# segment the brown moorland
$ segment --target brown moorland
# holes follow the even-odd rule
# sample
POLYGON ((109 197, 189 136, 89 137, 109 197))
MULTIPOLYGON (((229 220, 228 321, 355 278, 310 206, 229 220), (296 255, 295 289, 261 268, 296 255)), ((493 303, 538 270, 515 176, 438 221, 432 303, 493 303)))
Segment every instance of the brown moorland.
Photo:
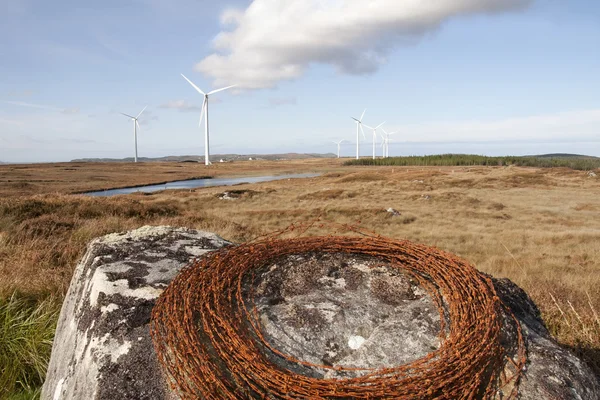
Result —
POLYGON ((207 168, 202 164, 195 162, 145 162, 136 163, 114 162, 77 162, 34 164, 0 164, 0 197, 11 197, 38 194, 53 193, 69 194, 144 185, 159 184, 172 181, 205 178, 276 175, 300 172, 319 172, 341 165, 332 159, 307 159, 305 160, 268 161, 243 161, 223 163, 216 163, 207 168))
MULTIPOLYGON (((188 163, 153 163, 129 164, 73 163, 0 166, 0 299, 6 299, 16 292, 21 296, 42 300, 50 296, 65 296, 75 263, 93 237, 147 225, 169 224, 213 231, 229 240, 241 242, 295 223, 321 219, 339 223, 356 224, 385 236, 406 239, 438 247, 467 259, 480 270, 498 277, 508 277, 525 289, 540 307, 544 320, 559 342, 574 349, 600 374, 600 179, 575 170, 508 167, 367 167, 343 166, 339 159, 320 160, 218 163, 210 167, 188 163), (231 200, 221 200, 218 195, 228 188, 218 187, 97 198, 69 193, 168 181, 203 176, 230 176, 263 175, 320 171, 321 177, 236 185, 235 190, 251 189, 254 193, 231 200), (388 214, 387 208, 395 208, 401 215, 388 214)), ((316 227, 309 234, 331 234, 316 227)))

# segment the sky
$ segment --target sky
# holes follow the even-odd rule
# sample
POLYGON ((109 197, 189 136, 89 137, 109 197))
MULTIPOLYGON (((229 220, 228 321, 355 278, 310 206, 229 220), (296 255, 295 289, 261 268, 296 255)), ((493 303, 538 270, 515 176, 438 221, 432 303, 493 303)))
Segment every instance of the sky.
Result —
MULTIPOLYGON (((391 136, 390 155, 465 153, 489 155, 521 155, 563 152, 600 156, 600 2, 591 0, 309 0, 105 0, 97 3, 68 0, 0 0, 0 162, 42 162, 101 157, 120 158, 134 156, 133 123, 119 113, 136 115, 147 106, 139 121, 138 150, 140 157, 204 154, 204 131, 198 125, 203 98, 180 76, 181 72, 205 91, 237 83, 234 89, 215 94, 210 101, 211 154, 233 153, 336 152, 334 141, 345 140, 341 156, 353 156, 356 151, 356 126, 351 117, 359 117, 366 108, 364 123, 399 132, 391 136)), ((361 156, 372 155, 372 133, 366 128, 366 139, 360 138, 361 156)), ((381 137, 377 138, 376 152, 381 155, 381 137)))

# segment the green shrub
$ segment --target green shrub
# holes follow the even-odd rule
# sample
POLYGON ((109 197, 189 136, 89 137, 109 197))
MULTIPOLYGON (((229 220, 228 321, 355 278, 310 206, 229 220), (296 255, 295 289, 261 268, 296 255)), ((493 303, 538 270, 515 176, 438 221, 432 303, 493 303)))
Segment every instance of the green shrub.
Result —
POLYGON ((570 156, 572 157, 562 156, 558 155, 554 157, 544 156, 529 156, 521 157, 513 156, 491 157, 477 155, 459 154, 444 154, 440 155, 418 156, 380 158, 376 159, 366 158, 346 161, 344 165, 366 165, 389 166, 474 166, 478 165, 487 166, 506 166, 511 165, 520 166, 550 168, 553 167, 565 167, 577 170, 591 170, 600 168, 600 158, 570 156))
POLYGON ((40 398, 41 394, 41 387, 38 387, 38 388, 26 390, 21 392, 15 393, 8 395, 7 400, 36 400, 40 398))
POLYGON ((57 320, 60 308, 58 302, 51 298, 40 301, 34 301, 14 295, 8 299, 0 299, 0 400, 5 398, 12 399, 35 398, 44 380, 49 359, 57 320))

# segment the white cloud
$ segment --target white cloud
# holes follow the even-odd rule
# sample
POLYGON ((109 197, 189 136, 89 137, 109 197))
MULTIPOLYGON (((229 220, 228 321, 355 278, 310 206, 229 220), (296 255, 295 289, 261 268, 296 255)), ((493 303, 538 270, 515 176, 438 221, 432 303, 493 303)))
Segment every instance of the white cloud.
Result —
POLYGON ((274 107, 282 106, 287 105, 296 105, 297 103, 297 98, 295 97, 278 97, 276 98, 270 98, 269 100, 269 104, 274 107))
POLYGON ((34 148, 38 147, 40 151, 52 152, 61 149, 59 145, 68 143, 74 146, 92 140, 91 133, 93 126, 86 116, 78 114, 67 115, 52 109, 47 112, 41 112, 18 114, 5 118, 0 113, 0 137, 4 138, 7 143, 1 150, 7 154, 0 154, 0 158, 7 159, 11 157, 11 149, 26 148, 34 148))
POLYGON ((0 127, 5 126, 10 126, 8 125, 15 126, 22 126, 24 125, 24 121, 17 119, 10 118, 12 119, 2 118, 0 116, 0 127))
POLYGON ((156 115, 151 111, 147 111, 139 118, 138 122, 140 126, 142 126, 149 127, 152 123, 154 121, 159 121, 159 117, 156 115))
POLYGON ((18 1, 4 1, 0 2, 2 6, 2 14, 0 14, 0 20, 6 18, 7 20, 15 18, 24 16, 31 9, 31 5, 29 0, 22 0, 18 1))
POLYGON ((61 108, 53 106, 44 105, 26 102, 20 101, 3 101, 4 103, 15 106, 30 108, 38 109, 43 110, 60 112, 64 114, 77 114, 81 111, 78 107, 68 108, 61 108))
POLYGON ((167 109, 173 109, 177 110, 181 112, 189 112, 200 111, 202 107, 195 105, 191 104, 187 102, 184 100, 174 100, 163 104, 159 106, 160 108, 167 109))
POLYGON ((400 131, 393 138, 400 141, 417 142, 490 142, 501 141, 508 142, 529 141, 552 142, 567 142, 600 141, 600 109, 589 109, 515 118, 485 121, 477 120, 468 121, 421 123, 405 125, 389 125, 387 131, 400 131))
POLYGON ((11 97, 28 97, 32 96, 34 92, 31 90, 26 89, 24 90, 13 90, 8 92, 8 96, 11 97))
POLYGON ((278 82, 300 77, 313 62, 331 65, 341 73, 358 74, 375 72, 384 61, 390 50, 399 43, 406 43, 438 29, 444 22, 455 17, 473 14, 506 12, 528 5, 533 0, 438 0, 432 1, 410 0, 254 0, 245 10, 232 8, 222 13, 221 20, 224 30, 217 35, 213 44, 216 51, 199 62, 194 69, 213 79, 216 86, 237 83, 240 88, 252 89, 276 86, 278 82))
POLYGON ((4 103, 16 106, 18 106, 30 108, 43 109, 41 110, 57 111, 61 112, 64 110, 63 109, 56 107, 50 106, 31 103, 20 101, 4 101, 4 103))

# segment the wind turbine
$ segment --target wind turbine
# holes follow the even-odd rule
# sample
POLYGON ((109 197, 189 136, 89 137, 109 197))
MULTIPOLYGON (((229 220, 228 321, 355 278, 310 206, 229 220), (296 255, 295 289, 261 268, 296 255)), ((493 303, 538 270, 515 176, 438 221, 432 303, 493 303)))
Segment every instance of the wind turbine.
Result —
POLYGON ((366 139, 363 128, 362 127, 362 120, 364 117, 365 112, 366 114, 366 109, 365 109, 362 114, 359 120, 353 117, 351 118, 355 121, 356 121, 357 126, 356 141, 356 159, 359 159, 359 126, 364 138, 366 139))
POLYGON ((138 163, 137 162, 138 153, 137 146, 137 129, 139 126, 138 120, 141 115, 145 110, 147 107, 146 105, 139 114, 135 117, 132 116, 127 114, 121 113, 123 115, 131 119, 134 123, 134 139, 135 151, 134 162, 138 163))
POLYGON ((347 140, 342 140, 338 142, 333 141, 331 142, 337 145, 337 158, 340 158, 340 148, 342 143, 346 141, 347 140))
POLYGON ((389 133, 385 131, 386 130, 382 128, 383 133, 385 134, 381 134, 383 141, 382 147, 384 148, 384 152, 383 157, 385 158, 389 158, 389 148, 390 136, 399 132, 397 131, 389 133))
POLYGON ((376 157, 375 149, 376 147, 377 129, 378 129, 386 123, 384 122, 375 127, 374 128, 367 125, 364 126, 366 127, 373 130, 373 159, 377 158, 376 157))
POLYGON ((204 99, 202 107, 200 116, 199 125, 201 128, 202 119, 205 114, 205 165, 209 165, 211 164, 209 159, 210 155, 209 148, 209 125, 208 104, 209 96, 218 92, 227 90, 237 85, 233 85, 218 89, 205 93, 202 90, 186 77, 182 74, 180 75, 197 91, 204 96, 204 99))

